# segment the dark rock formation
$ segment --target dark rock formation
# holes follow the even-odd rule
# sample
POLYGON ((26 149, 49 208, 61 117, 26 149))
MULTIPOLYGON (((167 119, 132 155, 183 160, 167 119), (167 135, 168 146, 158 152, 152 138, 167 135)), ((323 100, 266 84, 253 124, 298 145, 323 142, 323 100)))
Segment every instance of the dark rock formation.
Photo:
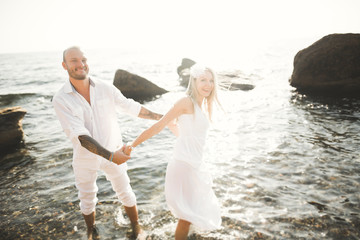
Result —
POLYGON ((8 108, 0 109, 0 149, 2 153, 10 151, 20 145, 23 139, 24 134, 22 127, 22 120, 25 114, 26 114, 26 110, 25 110, 20 107, 12 107, 8 108))
POLYGON ((183 58, 182 61, 181 65, 177 68, 177 72, 179 76, 180 85, 185 87, 189 86, 188 85, 190 74, 189 70, 196 62, 188 58, 183 58))
POLYGON ((145 101, 151 100, 163 94, 169 91, 159 87, 148 80, 144 78, 134 74, 128 72, 120 69, 116 71, 113 83, 122 93, 125 97, 133 99, 140 102, 145 101))
POLYGON ((294 69, 290 80, 290 85, 296 88, 299 92, 309 94, 318 95, 341 96, 360 96, 360 34, 332 34, 324 37, 307 48, 302 50, 297 53, 294 59, 294 69))
MULTIPOLYGON (((241 72, 237 71, 236 72, 230 73, 217 73, 217 74, 219 81, 219 85, 221 89, 231 90, 232 91, 237 90, 241 90, 246 91, 251 90, 255 87, 249 80, 248 82, 248 77, 245 77, 241 72)), ((177 68, 177 72, 179 76, 180 85, 187 88, 189 80, 190 76, 190 69, 196 62, 192 60, 187 58, 183 58, 182 61, 181 65, 177 68)))
POLYGON ((252 82, 256 79, 259 79, 259 77, 255 75, 253 75, 247 76, 240 71, 233 71, 235 72, 227 73, 218 73, 218 79, 220 88, 224 90, 236 91, 237 90, 247 91, 251 90, 255 88, 255 86, 252 82))

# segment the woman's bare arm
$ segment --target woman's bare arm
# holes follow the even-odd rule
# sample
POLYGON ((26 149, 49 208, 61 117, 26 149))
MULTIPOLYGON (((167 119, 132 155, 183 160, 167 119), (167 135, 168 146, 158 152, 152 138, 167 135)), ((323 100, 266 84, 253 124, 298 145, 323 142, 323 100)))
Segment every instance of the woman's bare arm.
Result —
POLYGON ((132 147, 136 147, 137 146, 148 139, 157 134, 163 129, 172 121, 181 115, 193 111, 192 106, 191 100, 188 99, 190 98, 183 98, 176 103, 160 120, 144 131, 135 139, 131 145, 132 147), (190 102, 191 105, 189 105, 189 100, 190 102))

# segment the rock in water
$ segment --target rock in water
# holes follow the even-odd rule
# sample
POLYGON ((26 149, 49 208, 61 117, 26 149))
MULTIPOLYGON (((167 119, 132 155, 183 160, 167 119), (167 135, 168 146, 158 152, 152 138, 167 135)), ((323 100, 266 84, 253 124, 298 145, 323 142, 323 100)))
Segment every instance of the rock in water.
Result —
MULTIPOLYGON (((245 91, 252 90, 255 86, 247 81, 244 81, 244 76, 240 76, 240 75, 244 75, 238 71, 230 74, 225 74, 217 73, 217 74, 219 81, 220 88, 224 90, 230 90, 232 91, 241 90, 245 91)), ((183 58, 180 66, 178 66, 177 71, 179 78, 180 85, 187 88, 190 77, 190 68, 197 63, 193 60, 188 58, 183 58)))
POLYGON ((25 114, 26 114, 26 110, 25 110, 20 107, 11 107, 9 108, 5 108, 0 110, 0 148, 2 153, 10 151, 21 143, 24 135, 22 127, 22 120, 25 114))
POLYGON ((299 92, 316 95, 345 96, 355 96, 360 97, 360 34, 333 34, 326 36, 314 43, 309 47, 298 52, 294 59, 294 69, 290 80, 290 85, 296 88, 299 92))
POLYGON ((125 97, 133 99, 137 101, 142 101, 151 100, 158 96, 168 92, 168 91, 164 89, 159 87, 153 83, 146 79, 135 74, 130 73, 124 70, 118 69, 115 74, 114 80, 113 84, 120 90, 125 97))
POLYGON ((194 60, 187 58, 183 58, 180 66, 178 66, 177 71, 177 72, 179 76, 180 85, 185 87, 189 86, 188 85, 190 74, 190 68, 196 63, 194 60))

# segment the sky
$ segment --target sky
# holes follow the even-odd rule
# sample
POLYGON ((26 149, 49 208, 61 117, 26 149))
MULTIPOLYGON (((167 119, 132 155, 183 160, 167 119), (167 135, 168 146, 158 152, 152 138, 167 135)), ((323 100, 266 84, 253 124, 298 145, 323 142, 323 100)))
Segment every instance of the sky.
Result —
POLYGON ((173 49, 197 49, 230 48, 234 46, 255 46, 266 42, 284 39, 310 38, 317 39, 332 33, 360 33, 360 0, 354 0, 240 0, 82 0, 0 0, 0 53, 52 51, 60 51, 69 46, 78 45, 84 48, 91 48, 147 49, 167 51, 173 49))

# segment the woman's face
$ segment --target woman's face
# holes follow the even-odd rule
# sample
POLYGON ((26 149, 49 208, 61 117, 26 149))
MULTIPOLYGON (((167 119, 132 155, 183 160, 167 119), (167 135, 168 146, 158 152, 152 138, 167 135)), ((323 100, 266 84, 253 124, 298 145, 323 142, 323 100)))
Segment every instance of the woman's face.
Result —
POLYGON ((210 71, 206 70, 204 74, 201 75, 197 78, 196 79, 195 83, 198 94, 202 97, 209 97, 212 92, 214 88, 214 81, 213 76, 210 71))

